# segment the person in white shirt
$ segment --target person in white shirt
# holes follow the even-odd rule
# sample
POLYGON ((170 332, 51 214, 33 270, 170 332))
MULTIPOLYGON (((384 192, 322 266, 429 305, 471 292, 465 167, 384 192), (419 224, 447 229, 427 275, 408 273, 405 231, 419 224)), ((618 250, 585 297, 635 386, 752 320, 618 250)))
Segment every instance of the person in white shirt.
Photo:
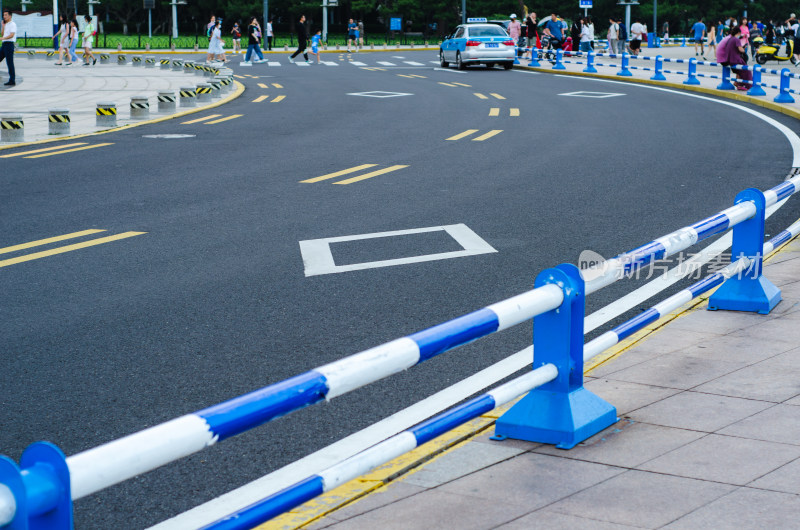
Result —
POLYGON ((619 35, 619 25, 611 17, 609 20, 610 25, 607 33, 608 45, 608 49, 609 53, 616 53, 617 49, 617 43, 619 35))
POLYGON ((271 19, 267 22, 266 26, 267 48, 268 51, 271 51, 273 43, 274 35, 273 31, 272 20, 271 19))
POLYGON ((644 26, 637 19, 631 26, 631 40, 629 45, 632 55, 638 55, 640 51, 641 43, 643 39, 643 35, 645 31, 644 26))
POLYGON ((580 45, 580 51, 586 53, 592 50, 592 45, 594 38, 594 27, 589 16, 585 16, 581 22, 580 45))
POLYGON ((14 52, 16 39, 17 27, 12 18, 12 14, 10 10, 5 8, 2 13, 3 22, 2 43, 0 47, 0 63, 5 59, 7 64, 9 76, 9 81, 3 84, 6 86, 15 86, 14 52))

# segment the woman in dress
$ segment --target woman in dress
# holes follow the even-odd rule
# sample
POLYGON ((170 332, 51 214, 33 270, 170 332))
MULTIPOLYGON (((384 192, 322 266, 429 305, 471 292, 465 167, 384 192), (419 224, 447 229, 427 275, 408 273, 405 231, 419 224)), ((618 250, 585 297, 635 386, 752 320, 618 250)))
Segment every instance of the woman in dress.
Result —
POLYGON ((221 21, 216 21, 214 26, 212 32, 209 42, 208 55, 213 57, 217 60, 223 62, 227 62, 225 55, 221 33, 221 21))
POLYGON ((61 14, 59 17, 59 30, 53 37, 54 41, 58 39, 59 47, 59 60, 55 64, 59 66, 63 64, 64 55, 68 53, 70 42, 70 26, 65 15, 61 14))

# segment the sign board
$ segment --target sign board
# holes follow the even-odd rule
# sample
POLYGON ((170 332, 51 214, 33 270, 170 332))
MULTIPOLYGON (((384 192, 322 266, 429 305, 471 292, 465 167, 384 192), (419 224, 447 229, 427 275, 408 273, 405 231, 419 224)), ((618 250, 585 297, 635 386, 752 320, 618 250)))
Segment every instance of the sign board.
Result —
POLYGON ((393 31, 401 31, 402 29, 402 18, 400 17, 394 17, 390 18, 390 30, 393 31))
POLYGON ((579 0, 579 8, 585 9, 592 8, 593 6, 593 0, 579 0))
POLYGON ((330 7, 337 7, 338 5, 338 0, 327 0, 327 6, 330 7))
POLYGON ((52 37, 54 32, 53 27, 53 18, 51 14, 43 16, 40 12, 35 12, 30 14, 18 13, 13 13, 13 20, 17 26, 17 35, 19 39, 26 37, 52 37))
POLYGON ((467 18, 467 23, 485 23, 487 22, 487 18, 483 17, 479 17, 477 18, 467 18))

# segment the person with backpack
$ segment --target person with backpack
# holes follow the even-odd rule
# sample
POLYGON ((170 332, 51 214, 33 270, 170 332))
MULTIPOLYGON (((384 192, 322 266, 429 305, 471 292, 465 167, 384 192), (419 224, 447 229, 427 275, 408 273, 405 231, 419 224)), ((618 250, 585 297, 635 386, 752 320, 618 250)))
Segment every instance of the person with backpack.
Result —
POLYGON ((265 62, 260 46, 262 33, 256 16, 252 17, 248 27, 248 48, 245 57, 244 62, 249 63, 253 54, 257 55, 258 59, 253 62, 260 63, 265 62))
POLYGON ((621 55, 625 52, 628 35, 626 26, 622 19, 618 19, 617 22, 618 31, 617 54, 621 55))

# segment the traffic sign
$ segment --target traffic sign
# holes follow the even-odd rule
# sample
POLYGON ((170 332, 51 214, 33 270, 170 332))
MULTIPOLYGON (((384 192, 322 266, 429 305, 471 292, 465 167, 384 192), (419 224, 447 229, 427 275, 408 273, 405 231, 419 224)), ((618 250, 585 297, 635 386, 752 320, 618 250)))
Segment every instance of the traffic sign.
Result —
POLYGON ((487 18, 483 17, 475 17, 473 18, 467 18, 467 23, 485 23, 487 22, 487 18))
POLYGON ((593 7, 593 0, 579 0, 579 8, 587 9, 593 7))

